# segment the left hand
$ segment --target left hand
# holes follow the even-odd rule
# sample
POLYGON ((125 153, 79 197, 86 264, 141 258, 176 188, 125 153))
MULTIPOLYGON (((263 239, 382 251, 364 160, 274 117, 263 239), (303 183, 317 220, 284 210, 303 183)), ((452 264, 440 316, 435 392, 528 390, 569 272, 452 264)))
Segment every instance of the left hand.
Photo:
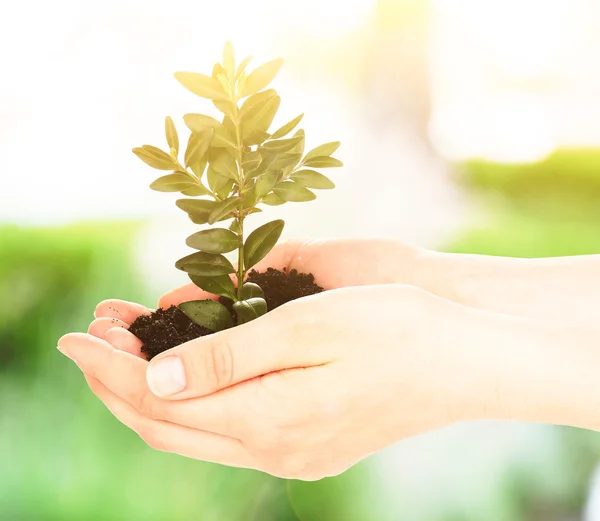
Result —
POLYGON ((471 324, 473 311, 410 286, 392 285, 338 289, 291 302, 252 322, 175 347, 148 362, 139 357, 140 341, 125 329, 145 308, 139 305, 117 301, 103 304, 107 315, 94 322, 90 335, 70 334, 59 340, 59 349, 83 370, 93 391, 120 420, 139 434, 152 447, 208 461, 262 470, 279 477, 313 480, 341 473, 362 458, 401 439, 468 418, 471 403, 482 397, 473 386, 489 379, 473 370, 473 347, 467 342, 452 342, 471 324))

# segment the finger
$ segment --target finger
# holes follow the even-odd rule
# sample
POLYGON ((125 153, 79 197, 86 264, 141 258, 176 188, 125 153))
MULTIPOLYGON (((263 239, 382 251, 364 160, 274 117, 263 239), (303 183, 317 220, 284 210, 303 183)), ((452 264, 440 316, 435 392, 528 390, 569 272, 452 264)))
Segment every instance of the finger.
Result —
POLYGON ((112 299, 110 300, 106 300, 98 304, 94 313, 95 318, 107 317, 112 318, 117 318, 128 324, 133 323, 137 317, 143 314, 148 314, 152 311, 139 304, 120 300, 112 299))
MULTIPOLYGON (((317 351, 303 348, 295 341, 299 327, 283 327, 279 309, 247 324, 193 340, 164 352, 152 359, 147 368, 148 384, 153 393, 162 398, 179 400, 208 395, 262 375, 281 370, 327 364, 332 360, 331 354, 322 349, 317 351)), ((314 318, 309 315, 305 316, 306 323, 310 323, 314 318)), ((304 322, 302 328, 307 328, 304 322)))
POLYGON ((105 317, 94 319, 90 325, 87 333, 99 338, 104 338, 107 331, 112 328, 121 328, 128 329, 129 326, 130 325, 117 318, 105 317))
POLYGON ((145 357, 141 350, 143 344, 141 340, 127 330, 119 327, 108 329, 104 337, 104 339, 115 348, 145 359, 145 357))
POLYGON ((132 406, 141 414, 151 419, 162 420, 225 435, 233 435, 241 432, 247 425, 245 410, 239 405, 245 400, 238 393, 234 396, 222 393, 204 399, 173 402, 159 398, 150 391, 146 379, 146 370, 148 362, 127 352, 116 349, 106 341, 86 334, 72 333, 59 339, 59 348, 63 354, 74 360, 81 370, 88 375, 97 379, 111 392, 132 406))
POLYGON ((177 425, 163 421, 153 420, 142 415, 136 409, 113 393, 96 378, 86 374, 86 379, 93 392, 106 406, 117 419, 133 430, 149 445, 155 449, 179 454, 188 457, 204 461, 218 463, 230 466, 246 468, 256 468, 255 460, 238 439, 177 425))

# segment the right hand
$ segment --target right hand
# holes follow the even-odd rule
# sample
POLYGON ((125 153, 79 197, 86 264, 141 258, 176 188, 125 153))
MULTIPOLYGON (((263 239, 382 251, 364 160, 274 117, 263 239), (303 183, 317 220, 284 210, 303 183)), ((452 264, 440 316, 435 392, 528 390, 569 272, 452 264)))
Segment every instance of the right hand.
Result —
MULTIPOLYGON (((280 243, 257 265, 252 268, 261 273, 270 267, 280 269, 286 268, 288 272, 293 269, 303 273, 313 273, 315 282, 327 290, 353 286, 385 284, 414 284, 417 259, 425 250, 406 245, 398 241, 386 239, 352 239, 302 240, 294 239, 280 243)), ((186 301, 210 298, 203 290, 191 283, 166 293, 159 301, 159 307, 164 308, 186 301)))

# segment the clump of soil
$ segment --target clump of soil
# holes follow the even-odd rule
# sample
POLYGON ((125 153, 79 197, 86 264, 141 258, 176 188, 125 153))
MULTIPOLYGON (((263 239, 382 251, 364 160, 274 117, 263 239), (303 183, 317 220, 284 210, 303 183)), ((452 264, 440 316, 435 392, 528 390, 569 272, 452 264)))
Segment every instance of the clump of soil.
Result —
MULTIPOLYGON (((128 330, 136 336, 144 343, 141 350, 149 360, 166 350, 199 337, 208 335, 213 332, 193 323, 176 305, 166 309, 159 309, 150 315, 143 315, 137 318, 128 330)), ((258 284, 263 290, 268 310, 270 311, 292 300, 322 292, 324 289, 316 284, 312 274, 300 273, 293 269, 288 273, 285 268, 281 271, 269 267, 266 272, 260 273, 253 270, 248 275, 246 281, 258 284)), ((231 310, 234 323, 238 322, 232 307, 232 301, 221 297, 221 302, 231 310)))

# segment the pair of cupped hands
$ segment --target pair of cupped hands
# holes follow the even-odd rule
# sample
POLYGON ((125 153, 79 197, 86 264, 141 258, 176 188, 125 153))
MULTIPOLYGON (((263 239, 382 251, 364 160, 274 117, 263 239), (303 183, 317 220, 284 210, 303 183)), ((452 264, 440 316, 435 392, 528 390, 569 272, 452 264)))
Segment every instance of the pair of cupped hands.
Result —
MULTIPOLYGON (((99 304, 87 334, 73 333, 60 338, 59 350, 78 364, 93 392, 119 420, 139 434, 150 447, 206 461, 261 470, 279 477, 312 480, 337 475, 370 454, 404 438, 472 418, 466 397, 477 390, 469 366, 472 353, 469 345, 460 343, 460 332, 479 312, 421 290, 415 284, 415 268, 422 251, 393 241, 361 239, 326 241, 288 241, 276 247, 256 269, 286 268, 314 274, 317 283, 329 291, 289 303, 250 323, 177 346, 147 362, 140 352, 141 342, 126 329, 140 315, 151 311, 140 304, 110 299, 99 304)), ((217 298, 189 284, 164 295, 158 303, 160 308, 195 299, 217 298)))

